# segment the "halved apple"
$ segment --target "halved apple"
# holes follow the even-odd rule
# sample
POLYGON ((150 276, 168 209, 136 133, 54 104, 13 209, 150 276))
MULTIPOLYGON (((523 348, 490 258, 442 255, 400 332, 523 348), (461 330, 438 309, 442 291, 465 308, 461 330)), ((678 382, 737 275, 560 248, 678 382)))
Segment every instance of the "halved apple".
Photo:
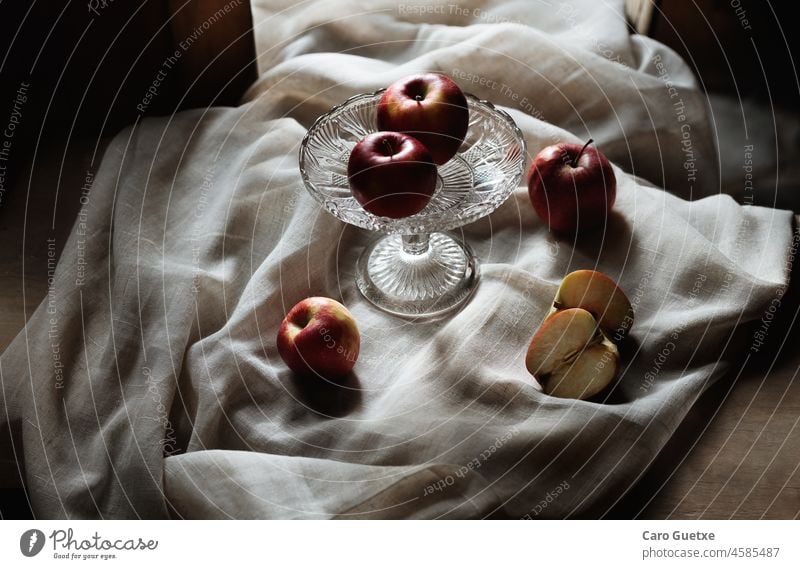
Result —
POLYGON ((556 397, 582 399, 588 399, 603 390, 617 377, 620 360, 619 353, 614 343, 607 338, 592 314, 580 307, 560 310, 545 320, 531 341, 526 358, 526 367, 541 385, 545 393, 556 397))
POLYGON ((630 329, 633 323, 633 314, 632 305, 623 291, 612 279, 600 272, 592 270, 578 270, 567 275, 563 280, 555 297, 551 314, 566 308, 581 308, 591 313, 605 332, 610 335, 617 341, 621 340, 630 329))

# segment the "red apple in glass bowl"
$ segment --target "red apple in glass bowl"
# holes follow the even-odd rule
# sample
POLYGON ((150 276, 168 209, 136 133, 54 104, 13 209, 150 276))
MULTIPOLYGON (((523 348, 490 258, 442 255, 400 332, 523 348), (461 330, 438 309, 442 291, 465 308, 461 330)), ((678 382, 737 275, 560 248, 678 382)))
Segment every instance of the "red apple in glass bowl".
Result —
POLYGON ((396 132, 377 132, 367 136, 357 143, 350 154, 347 171, 351 192, 358 203, 367 211, 378 216, 393 218, 402 218, 421 212, 429 202, 436 189, 437 177, 437 170, 430 153, 426 147, 414 137, 396 132))
POLYGON ((584 145, 569 143, 562 143, 546 147, 535 158, 529 171, 528 180, 529 197, 536 212, 548 225, 550 229, 558 233, 578 233, 592 230, 603 224, 612 208, 616 197, 616 179, 610 162, 598 149, 588 147, 594 141, 590 140, 584 145))
POLYGON ((329 380, 339 379, 350 373, 358 358, 360 347, 360 336, 355 320, 350 312, 340 303, 327 297, 311 297, 298 302, 287 314, 280 325, 277 336, 277 346, 280 356, 290 369, 302 376, 316 376, 329 380))
POLYGON ((377 108, 377 121, 379 129, 383 131, 394 131, 409 134, 424 144, 432 154, 434 162, 438 165, 444 164, 456 154, 467 133, 469 122, 469 114, 466 97, 456 83, 444 75, 436 73, 425 73, 404 78, 391 84, 382 95, 377 108))

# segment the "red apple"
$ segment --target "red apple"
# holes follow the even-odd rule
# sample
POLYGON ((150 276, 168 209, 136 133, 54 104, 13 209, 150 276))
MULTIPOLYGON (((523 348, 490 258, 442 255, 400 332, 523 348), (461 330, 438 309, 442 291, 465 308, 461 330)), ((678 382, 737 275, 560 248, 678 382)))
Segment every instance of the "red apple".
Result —
POLYGON ((467 102, 463 93, 456 83, 444 75, 436 73, 428 73, 406 77, 395 82, 386 89, 379 102, 377 110, 378 126, 380 130, 401 132, 412 135, 423 143, 430 151, 436 164, 442 165, 453 157, 462 143, 467 133, 469 118, 467 102))
POLYGON ((590 230, 603 224, 614 203, 616 195, 616 179, 612 168, 606 157, 597 148, 586 148, 594 141, 590 139, 585 145, 562 143, 544 148, 535 158, 530 169, 528 179, 529 196, 536 212, 554 231, 568 233, 590 230))
POLYGON ((348 178, 353 196, 364 209, 375 215, 393 218, 400 218, 413 215, 423 210, 430 200, 436 188, 437 170, 429 151, 421 142, 411 136, 396 132, 378 132, 369 135, 357 143, 351 152, 348 163, 348 178))
POLYGON ((341 304, 333 299, 322 297, 311 297, 298 302, 288 313, 280 325, 277 337, 277 346, 279 354, 289 368, 300 375, 309 376, 315 375, 330 380, 341 378, 351 371, 358 357, 360 348, 360 336, 355 320, 349 311, 341 304))

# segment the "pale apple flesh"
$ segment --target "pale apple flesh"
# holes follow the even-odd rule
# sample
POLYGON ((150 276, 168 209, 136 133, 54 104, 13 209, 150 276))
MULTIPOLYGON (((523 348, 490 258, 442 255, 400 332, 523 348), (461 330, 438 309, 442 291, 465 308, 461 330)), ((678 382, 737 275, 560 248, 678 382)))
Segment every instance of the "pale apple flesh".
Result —
POLYGON ((619 369, 620 357, 616 346, 605 335, 592 315, 579 307, 559 311, 546 319, 531 341, 526 358, 526 368, 537 380, 546 394, 562 398, 589 399, 607 387, 616 379, 619 369))
POLYGON ((581 308, 592 314, 604 331, 618 341, 622 339, 631 327, 633 323, 633 311, 631 303, 620 287, 611 279, 602 273, 592 270, 578 270, 567 275, 563 280, 554 299, 553 312, 566 308, 581 308))

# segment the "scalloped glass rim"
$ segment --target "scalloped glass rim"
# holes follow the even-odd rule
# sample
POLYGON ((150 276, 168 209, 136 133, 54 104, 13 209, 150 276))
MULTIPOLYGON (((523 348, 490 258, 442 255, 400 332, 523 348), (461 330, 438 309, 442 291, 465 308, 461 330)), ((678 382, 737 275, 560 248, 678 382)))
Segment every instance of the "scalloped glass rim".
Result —
POLYGON ((470 112, 470 124, 464 143, 455 157, 439 168, 441 186, 427 207, 416 215, 399 219, 376 216, 363 209, 350 194, 346 171, 350 150, 366 134, 377 131, 374 109, 385 88, 374 92, 355 95, 316 119, 304 137, 300 147, 299 158, 300 173, 307 190, 324 209, 342 221, 365 229, 390 234, 420 234, 453 229, 475 221, 491 213, 505 201, 521 181, 525 166, 526 148, 522 133, 511 116, 488 102, 465 92, 470 112), (338 125, 341 117, 347 117, 347 137, 330 137, 323 142, 321 133, 332 124, 338 125), (357 114, 359 110, 369 112, 370 118, 357 114), (321 181, 325 172, 329 183, 321 181))

